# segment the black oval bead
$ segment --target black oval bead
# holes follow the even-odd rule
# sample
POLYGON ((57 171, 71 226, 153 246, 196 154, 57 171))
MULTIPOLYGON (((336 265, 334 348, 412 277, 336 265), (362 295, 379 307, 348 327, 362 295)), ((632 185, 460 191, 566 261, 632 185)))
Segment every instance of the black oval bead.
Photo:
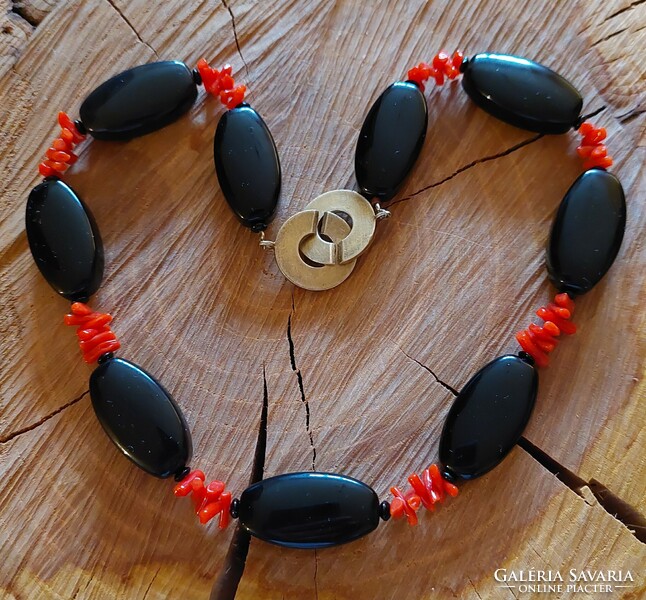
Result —
POLYGON ((482 53, 469 58, 462 79, 463 88, 475 103, 493 116, 514 126, 532 131, 549 134, 565 133, 576 124, 580 114, 583 102, 581 95, 567 80, 547 67, 523 58, 507 55, 482 53))
POLYGON ((124 359, 113 358, 97 366, 90 378, 90 393, 93 407, 100 422, 108 435, 121 451, 139 467, 152 475, 163 478, 169 477, 179 472, 187 465, 192 453, 192 443, 190 433, 180 410, 169 393, 149 374, 138 366, 124 359))
POLYGON ((242 104, 233 109, 227 111, 220 117, 214 140, 214 160, 219 184, 228 203, 242 224, 257 231, 263 230, 272 219, 277 206, 281 185, 281 169, 277 150, 272 136, 266 124, 257 112, 247 104, 242 104))
POLYGON ((478 371, 461 390, 450 409, 440 438, 439 457, 443 471, 448 470, 452 475, 465 479, 472 479, 484 474, 499 464, 518 441, 531 415, 537 394, 538 376, 535 368, 517 356, 505 355, 494 360, 478 371))
POLYGON ((353 478, 336 474, 316 472, 302 472, 285 474, 263 480, 249 487, 241 494, 238 515, 241 524, 251 535, 268 542, 287 547, 307 549, 330 547, 355 540, 374 530, 379 523, 379 501, 375 492, 367 485, 353 478))
POLYGON ((102 281, 104 266, 103 247, 98 229, 89 209, 68 185, 56 178, 48 178, 33 189, 29 196, 26 207, 26 231, 31 252, 38 268, 53 289, 70 301, 85 301, 96 292, 102 281))
POLYGON ((189 109, 197 97, 197 89, 191 70, 181 61, 161 61, 138 66, 118 74, 97 87, 83 102, 80 108, 80 118, 87 130, 95 139, 110 140, 126 140, 144 135, 157 130, 173 122, 189 109))
POLYGON ((602 169, 591 169, 580 175, 567 192, 560 205, 552 227, 547 250, 547 266, 550 279, 558 290, 573 295, 586 293, 598 283, 614 262, 623 239, 626 221, 626 205, 624 192, 621 184, 615 176, 602 169))
POLYGON ((414 165, 422 148, 427 129, 428 113, 425 97, 417 85, 411 82, 396 82, 389 86, 379 97, 371 107, 365 119, 360 132, 355 155, 355 172, 360 191, 366 198, 385 202, 395 195, 414 165))

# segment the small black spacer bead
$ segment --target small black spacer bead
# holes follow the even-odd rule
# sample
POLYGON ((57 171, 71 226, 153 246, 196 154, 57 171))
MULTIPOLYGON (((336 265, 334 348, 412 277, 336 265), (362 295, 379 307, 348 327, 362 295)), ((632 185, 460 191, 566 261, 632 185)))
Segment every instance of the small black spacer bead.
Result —
POLYGON ((233 519, 238 518, 239 508, 240 503, 239 499, 235 498, 232 502, 230 506, 230 514, 233 519))
POLYGON ((454 473, 447 467, 444 467, 441 472, 441 476, 447 481, 451 483, 455 483, 458 479, 458 476, 454 473))
POLYGON ((179 482, 183 480, 190 472, 190 468, 185 466, 176 472, 174 476, 175 481, 179 482))
POLYGON ((459 71, 462 73, 464 73, 468 67, 469 59, 468 57, 464 57, 462 63, 460 64, 459 71))
POLYGON ((382 501, 379 507, 379 514, 380 518, 384 521, 388 521, 391 517, 390 512, 390 504, 388 501, 384 500, 385 501, 382 501))
POLYGON ((255 233, 259 233, 263 231, 267 228, 267 224, 263 223, 255 223, 250 227, 251 231, 255 233))
POLYGON ((524 351, 519 351, 518 353, 518 357, 522 360, 529 364, 529 365, 534 366, 535 362, 534 358, 528 353, 524 351))
POLYGON ((193 68, 192 73, 193 81, 194 81, 196 85, 202 85, 202 79, 200 74, 198 70, 193 68))
POLYGON ((80 119, 74 120, 74 124, 77 130, 80 135, 85 135, 87 134, 87 130, 85 126, 80 119))
POLYGON ((108 352, 103 354, 98 358, 98 364, 102 364, 115 357, 113 352, 108 352))

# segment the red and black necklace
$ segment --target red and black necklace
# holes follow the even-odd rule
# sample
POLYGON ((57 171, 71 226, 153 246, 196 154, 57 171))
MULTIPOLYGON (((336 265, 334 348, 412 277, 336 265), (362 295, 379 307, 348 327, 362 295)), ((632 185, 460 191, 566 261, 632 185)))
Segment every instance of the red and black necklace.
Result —
POLYGON ((281 168, 274 140, 260 115, 244 101, 246 86, 235 84, 230 65, 216 71, 202 59, 193 71, 180 61, 149 63, 123 72, 100 85, 82 103, 78 121, 59 112, 61 131, 38 168, 45 179, 28 196, 25 227, 34 261, 50 285, 73 305, 64 323, 75 327, 85 362, 98 364, 90 377, 90 395, 96 415, 112 441, 135 465, 160 478, 176 478, 175 496, 191 496, 201 524, 218 516, 220 529, 226 527, 233 516, 253 536, 278 545, 297 548, 323 548, 355 540, 374 530, 381 519, 406 517, 409 524, 416 525, 418 508, 434 509, 434 505, 458 493, 457 481, 476 478, 497 466, 518 441, 532 413, 538 389, 537 367, 546 367, 560 335, 573 335, 574 298, 594 288, 615 261, 625 232, 626 206, 622 185, 607 169, 613 164, 604 144, 606 132, 581 118, 582 97, 572 85, 554 71, 526 59, 501 54, 478 54, 470 58, 439 52, 429 64, 423 63, 409 70, 407 80, 391 84, 371 106, 360 132, 355 155, 355 170, 359 191, 339 190, 324 193, 286 221, 273 242, 262 234, 275 213, 281 189, 281 168), (439 442, 439 464, 408 476, 409 490, 391 487, 392 499, 381 501, 369 485, 342 474, 314 472, 288 473, 253 483, 235 500, 222 481, 207 482, 204 472, 188 468, 192 453, 191 434, 182 413, 168 391, 138 365, 113 355, 121 346, 110 327, 111 315, 94 311, 85 304, 101 285, 105 265, 100 235, 87 205, 59 176, 75 162, 74 147, 88 135, 100 140, 127 140, 155 131, 181 117, 195 102, 200 84, 227 107, 217 126, 214 143, 215 169, 223 195, 243 225, 261 235, 260 246, 274 249, 279 268, 292 283, 307 289, 324 291, 348 278, 359 255, 367 249, 378 221, 390 214, 380 206, 394 197, 417 160, 426 135, 428 112, 423 86, 430 78, 440 85, 461 75, 464 90, 477 105, 508 124, 543 134, 563 134, 574 128, 583 138, 577 150, 585 166, 562 200, 550 232, 546 261, 549 278, 558 291, 553 301, 535 313, 545 322, 515 334, 522 349, 515 355, 499 356, 479 370, 461 390, 448 413, 439 442))

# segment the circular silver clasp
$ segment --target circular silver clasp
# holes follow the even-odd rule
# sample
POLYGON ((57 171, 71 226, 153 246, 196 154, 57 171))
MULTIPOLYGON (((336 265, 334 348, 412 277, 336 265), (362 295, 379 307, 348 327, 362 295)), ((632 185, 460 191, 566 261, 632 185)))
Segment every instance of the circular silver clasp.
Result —
POLYGON ((290 217, 279 230, 274 247, 277 264, 284 276, 298 286, 313 291, 330 289, 342 283, 352 272, 358 256, 365 251, 374 236, 376 217, 374 208, 362 195, 350 190, 333 190, 320 195, 307 205, 304 210, 290 217))

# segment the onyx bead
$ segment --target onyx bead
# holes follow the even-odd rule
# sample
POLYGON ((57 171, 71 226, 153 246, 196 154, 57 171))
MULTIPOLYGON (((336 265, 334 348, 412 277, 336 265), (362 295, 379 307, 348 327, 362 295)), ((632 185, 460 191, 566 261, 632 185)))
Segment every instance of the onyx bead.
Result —
POLYGON ((240 503, 239 499, 235 498, 232 502, 230 506, 230 514, 232 518, 238 518, 239 508, 240 503))
POLYGON ((256 231, 262 231, 272 219, 276 210, 281 188, 281 169, 277 150, 272 136, 266 124, 257 112, 244 102, 236 108, 226 111, 219 120, 214 140, 214 157, 216 172, 220 187, 229 205, 242 224, 256 231))
POLYGON ((57 178, 48 178, 33 189, 29 196, 26 207, 26 229, 28 241, 33 258, 40 271, 52 288, 68 300, 85 302, 99 287, 103 278, 104 262, 103 247, 98 229, 90 211, 72 188, 57 178))
POLYGON ((321 548, 339 545, 359 538, 374 530, 378 525, 380 513, 378 497, 370 487, 359 481, 343 475, 317 472, 302 472, 285 474, 263 480, 248 487, 241 495, 238 510, 238 515, 241 525, 253 536, 271 543, 287 547, 307 549, 321 548))
POLYGON ((107 434, 120 450, 141 469, 157 477, 166 478, 182 471, 191 457, 192 445, 190 433, 180 410, 169 393, 149 374, 140 367, 124 359, 113 358, 97 366, 90 378, 90 393, 93 407, 100 422, 107 434))
POLYGON ((385 521, 389 520, 391 516, 390 511, 390 503, 384 499, 379 506, 379 514, 381 519, 385 521))
POLYGON ((153 132, 173 122, 189 109, 197 97, 197 89, 192 72, 184 63, 177 61, 161 61, 138 66, 123 72, 106 81, 89 94, 80 107, 81 120, 89 133, 96 139, 109 140, 127 140, 153 132))
POLYGON ((584 294, 593 288, 602 278, 614 262, 623 239, 626 221, 626 205, 624 192, 621 184, 615 176, 605 170, 594 168, 581 174, 566 193, 558 209, 551 231, 547 251, 547 266, 550 279, 558 290, 573 295, 584 294))
POLYGON ((396 82, 389 86, 372 105, 365 119, 360 132, 355 154, 355 173, 361 193, 370 200, 375 199, 381 202, 386 202, 394 196, 412 169, 421 151, 426 134, 428 118, 428 112, 425 97, 417 85, 412 82, 396 82))
POLYGON ((481 476, 499 464, 518 441, 531 415, 535 402, 538 384, 537 369, 518 356, 506 355, 491 361, 473 376, 457 396, 448 413, 440 439, 439 456, 443 471, 463 479, 471 479, 481 476))
POLYGON ((477 105, 498 119, 520 128, 546 134, 554 134, 565 133, 578 122, 583 102, 581 95, 567 80, 547 67, 523 58, 508 55, 483 53, 470 57, 464 69, 462 83, 464 90, 477 105))

